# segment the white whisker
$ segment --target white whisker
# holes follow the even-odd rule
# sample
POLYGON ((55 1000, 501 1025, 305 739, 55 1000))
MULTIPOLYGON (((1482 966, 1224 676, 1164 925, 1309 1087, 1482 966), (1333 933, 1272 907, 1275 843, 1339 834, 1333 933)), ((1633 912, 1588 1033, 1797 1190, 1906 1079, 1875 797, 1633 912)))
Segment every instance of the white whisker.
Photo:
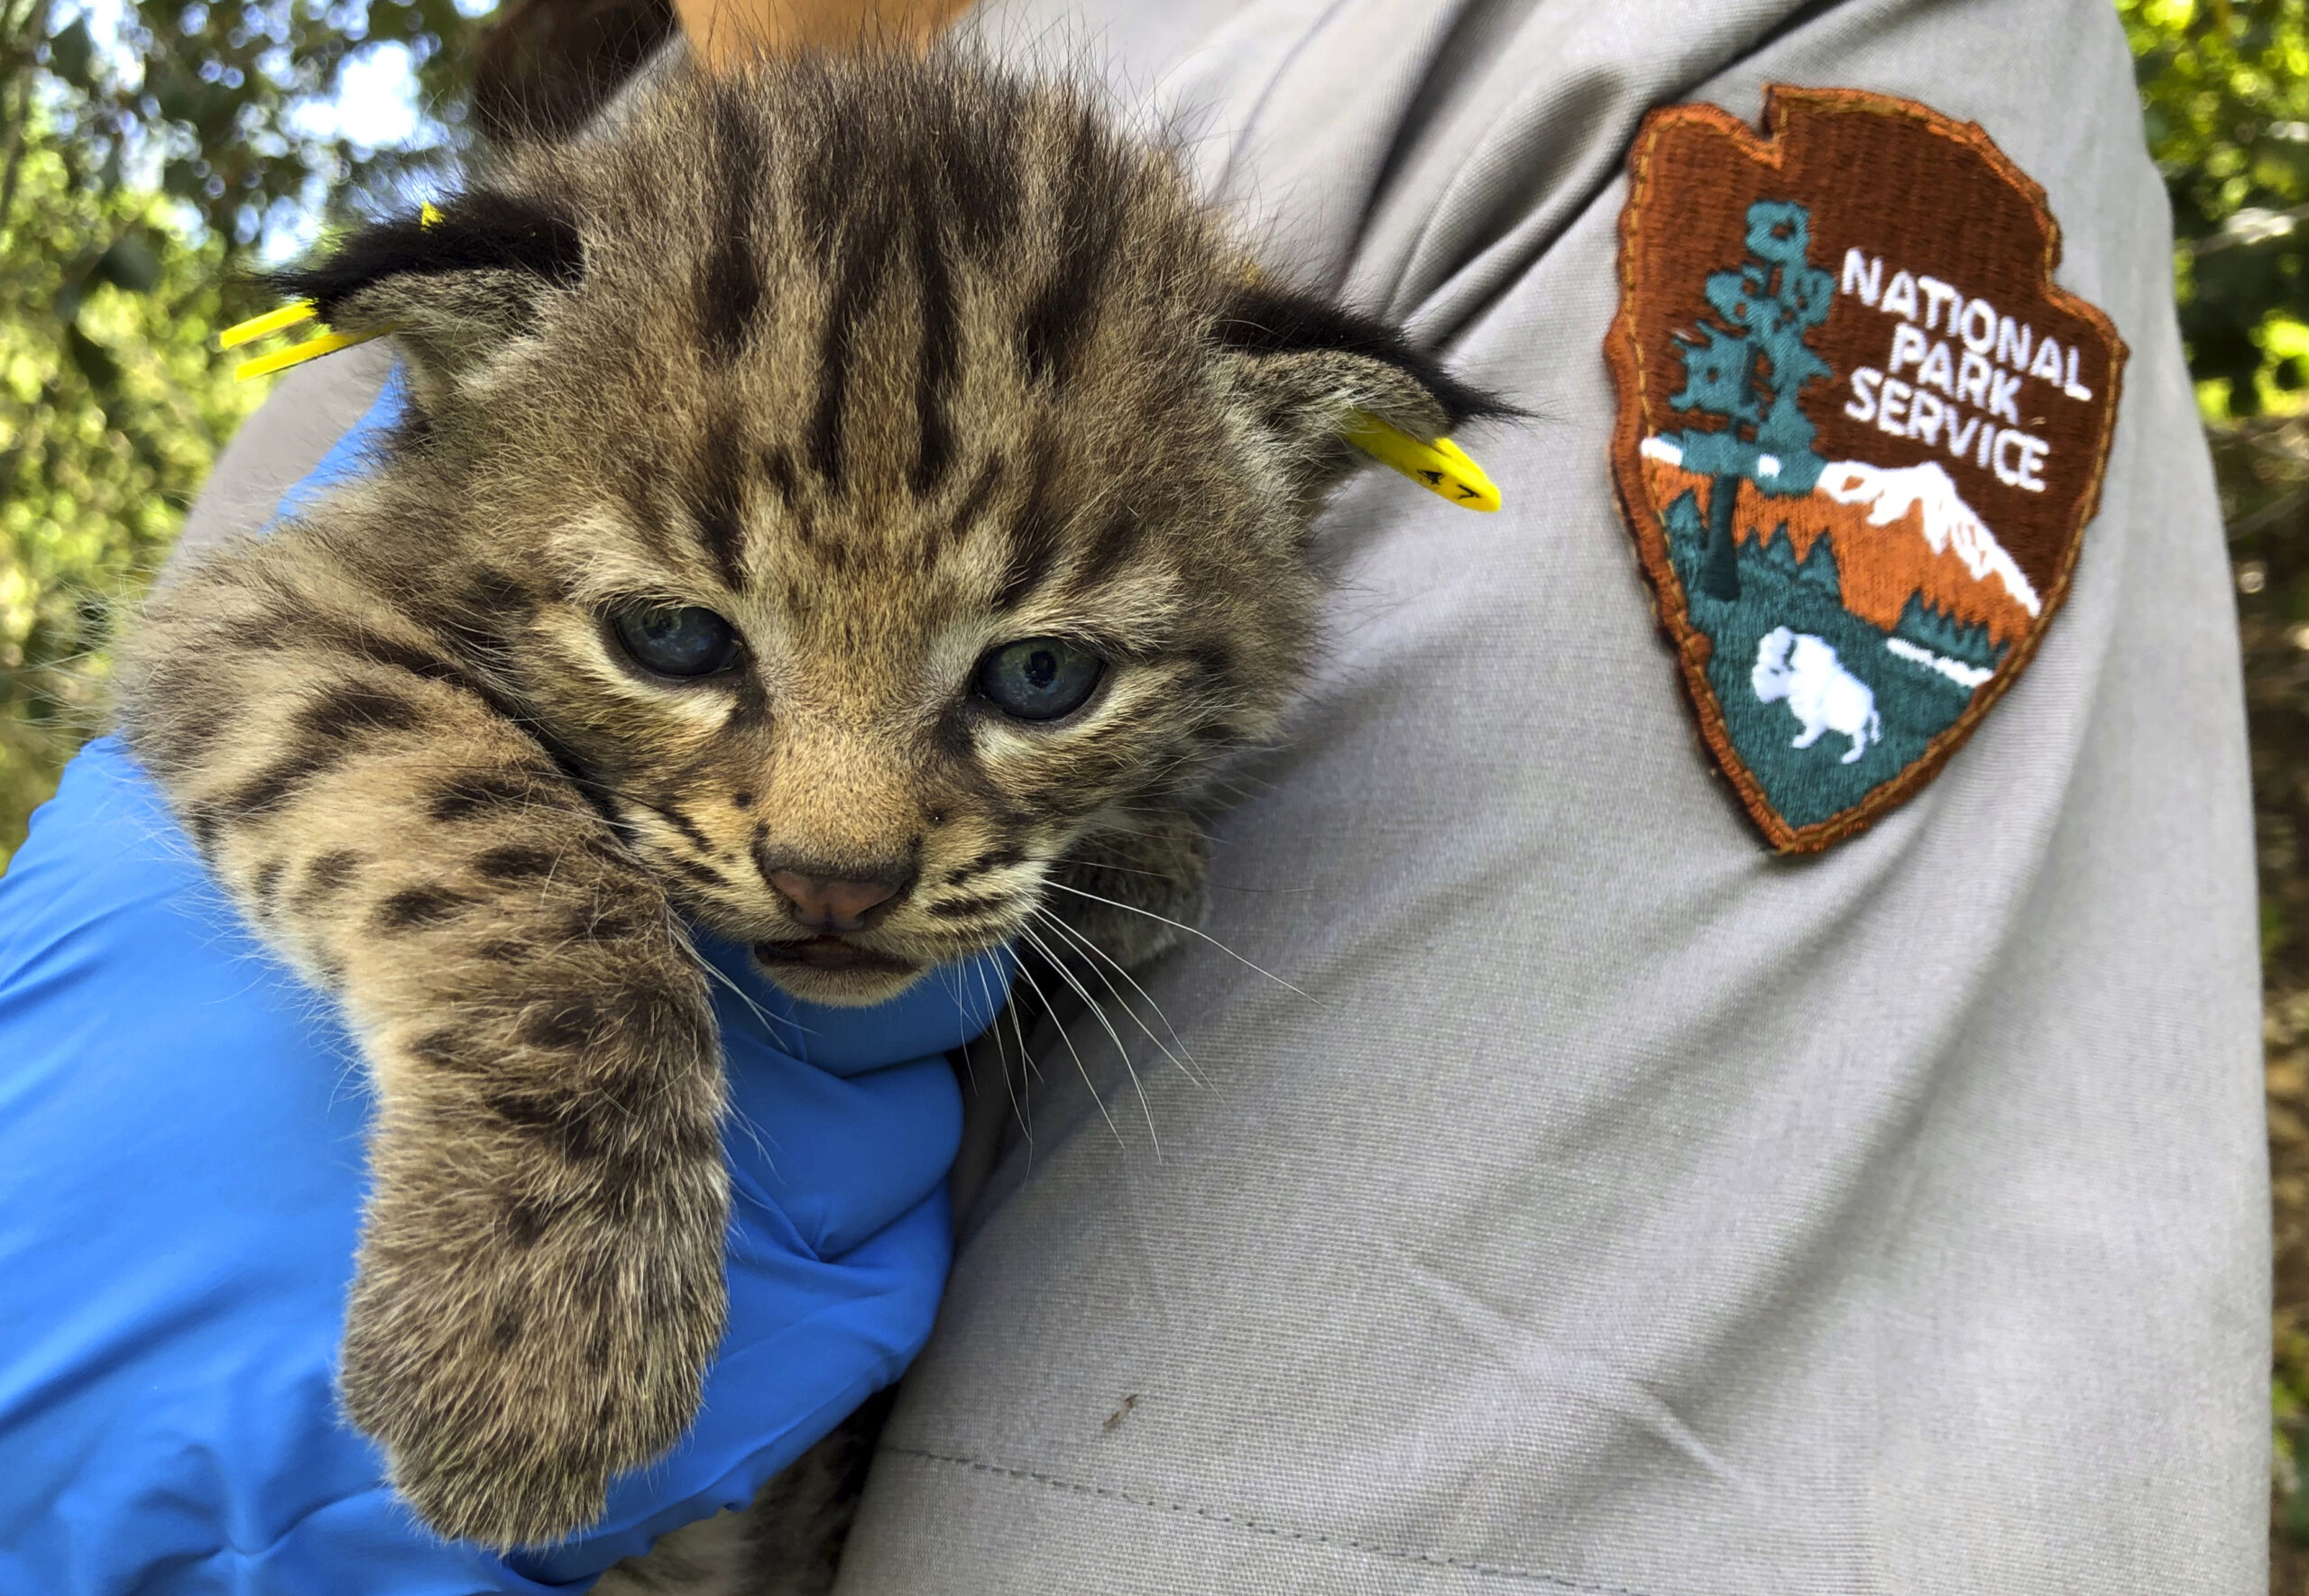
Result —
MULTIPOLYGON (((1077 858, 1070 861, 1070 868, 1084 868, 1136 876, 1170 884, 1176 880, 1170 873, 1118 865, 1108 861, 1087 858, 1077 858)), ((1249 894, 1265 894, 1311 896, 1317 889, 1312 887, 1292 888, 1252 886, 1237 884, 1207 884, 1207 890, 1249 894)))
POLYGON ((1050 962, 1053 968, 1068 982, 1097 1018, 1116 1046, 1148 1125, 1151 1142, 1158 1162, 1163 1157, 1150 1104, 1124 1041, 1102 1007, 1081 982, 1030 925, 1021 924, 1020 931, 1050 962))
POLYGON ((764 1008, 737 982, 711 961, 697 954, 693 947, 692 953, 711 979, 718 983, 738 998, 770 1034, 774 1041, 777 1036, 776 1026, 787 1025, 798 1035, 806 1036, 810 1032, 798 1022, 773 1014, 764 1008))
MULTIPOLYGON (((1010 1021, 1012 1032, 1019 1048, 1020 1068, 1012 1098, 1028 1149, 1027 1166, 1031 1174, 1035 1147, 1031 1124, 1031 1082, 1027 1071, 1034 1071, 1034 1078, 1039 1078, 1039 1072, 1027 1051, 1018 1012, 1019 1004, 1014 1000, 1005 1004, 1005 1011, 1010 1021)), ((1011 1078, 1006 1071, 1006 1083, 1011 1078)))
POLYGON ((1037 1063, 1027 1048, 1019 1014, 1020 1004, 1015 1001, 1007 1006, 1011 1019, 1013 1034, 1020 1049, 1023 1081, 1029 1074, 1035 1081, 1042 1081, 1044 1078, 1037 1063))
POLYGON ((1148 910, 1046 879, 1044 886, 1148 917, 1199 938, 1260 975, 1318 1006, 1328 1007, 1297 986, 1267 970, 1198 929, 1148 910))
MULTIPOLYGON (((1061 1023, 1057 1027, 1060 1036, 1072 1056, 1096 1105, 1118 1144, 1127 1146, 1097 1088, 1065 1026, 1061 1023)), ((1035 990, 1046 1013, 1054 1016, 1055 1013, 1029 968, 1021 961, 1019 972, 1035 990)))
MULTIPOLYGON (((942 966, 936 968, 934 974, 942 988, 947 991, 957 1010, 958 1018, 965 1028, 969 1026, 971 1015, 963 982, 963 966, 942 966), (951 986, 947 982, 951 973, 951 986)), ((954 1050, 960 1052, 970 1088, 975 1094, 977 1087, 974 1066, 969 1057, 969 1037, 954 1050)))
MULTIPOLYGON (((729 1106, 728 1116, 730 1122, 742 1131, 761 1157, 766 1166, 774 1173, 777 1168, 775 1157, 759 1127, 733 1104, 729 1106)), ((742 1191, 742 1183, 732 1182, 733 1199, 742 1191)))
POLYGON ((1063 919, 1045 906, 1037 905, 1032 913, 1044 918, 1061 933, 1112 968, 1143 998, 1178 1046, 1176 1051, 1150 1028, 1102 970, 1097 972, 1125 1011, 1165 1056, 1197 1087, 1209 1089, 1209 1083, 1183 1042, 1155 1001, 1129 972, 1083 932, 1065 923, 1063 919))
MULTIPOLYGON (((1006 996, 1001 1005, 997 1007, 985 961, 977 961, 971 967, 975 972, 989 1011, 985 1034, 991 1037, 997 1049, 998 1069, 1016 1119, 1031 1144, 1031 1130, 1024 1113, 1001 1029, 1002 1015, 1015 1007, 1006 996)), ((965 1044, 964 1054, 967 1063, 971 1044, 965 1044)), ((971 1076, 972 1088, 977 1089, 974 1066, 971 1076)))

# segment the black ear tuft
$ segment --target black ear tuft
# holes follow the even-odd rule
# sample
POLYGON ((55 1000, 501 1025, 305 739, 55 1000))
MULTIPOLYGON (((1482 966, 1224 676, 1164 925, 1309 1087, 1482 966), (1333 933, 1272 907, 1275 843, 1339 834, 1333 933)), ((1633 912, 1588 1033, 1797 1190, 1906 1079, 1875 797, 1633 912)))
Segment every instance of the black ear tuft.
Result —
POLYGON ((1232 296, 1213 327, 1213 336, 1223 350, 1250 357, 1305 353, 1354 356, 1392 367, 1424 390, 1444 414, 1449 430, 1476 419, 1513 417, 1524 413, 1501 399, 1454 377, 1435 357, 1414 347, 1397 326, 1313 295, 1261 284, 1246 286, 1232 296))
POLYGON ((396 278, 444 276, 475 271, 516 271, 564 289, 580 280, 584 271, 583 246, 575 221, 530 200, 481 189, 449 201, 431 224, 411 216, 373 225, 350 234, 326 258, 311 265, 268 273, 268 282, 285 295, 313 300, 322 320, 330 322, 345 299, 396 278))

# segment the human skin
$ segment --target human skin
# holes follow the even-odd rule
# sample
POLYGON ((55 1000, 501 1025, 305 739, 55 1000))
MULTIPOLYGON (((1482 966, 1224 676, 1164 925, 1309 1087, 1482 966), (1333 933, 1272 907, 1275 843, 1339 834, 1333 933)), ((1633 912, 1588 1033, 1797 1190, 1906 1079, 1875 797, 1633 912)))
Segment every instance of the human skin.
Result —
POLYGON ((927 47, 968 8, 971 0, 674 0, 675 13, 693 45, 714 68, 725 68, 758 53, 810 48, 842 48, 869 44, 927 47))

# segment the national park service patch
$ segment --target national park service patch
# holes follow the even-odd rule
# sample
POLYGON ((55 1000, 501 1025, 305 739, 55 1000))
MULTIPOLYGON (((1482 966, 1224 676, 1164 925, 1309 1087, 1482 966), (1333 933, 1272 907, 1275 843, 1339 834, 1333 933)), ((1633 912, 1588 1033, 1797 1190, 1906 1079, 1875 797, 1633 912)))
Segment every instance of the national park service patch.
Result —
POLYGON ((1606 344, 1619 392, 1613 461, 1619 491, 1706 740, 1758 825, 1781 851, 1817 851, 1861 830, 1927 784, 2027 665, 2065 596, 2106 461, 2127 351, 2105 315, 2052 284, 2060 239, 2041 192, 1982 132, 1914 103, 1853 91, 1773 87, 1767 96, 1764 136, 1712 105, 1680 105, 1652 113, 1636 138, 1622 232, 1620 312, 1606 344))

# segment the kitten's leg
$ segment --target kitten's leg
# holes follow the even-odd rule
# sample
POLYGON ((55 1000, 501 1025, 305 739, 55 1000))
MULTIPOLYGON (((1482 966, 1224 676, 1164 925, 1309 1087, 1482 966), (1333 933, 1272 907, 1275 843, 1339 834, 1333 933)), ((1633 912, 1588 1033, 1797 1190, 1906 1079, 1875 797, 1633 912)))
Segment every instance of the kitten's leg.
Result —
POLYGON ((819 1596, 831 1590, 881 1429, 893 1405, 894 1390, 879 1394, 761 1489, 750 1504, 685 1527, 660 1538, 649 1554, 617 1564, 593 1589, 593 1596, 819 1596))
POLYGON ((718 1131, 723 1085, 705 980, 663 894, 563 769, 496 705, 489 687, 435 635, 389 613, 330 607, 326 592, 284 595, 277 569, 271 583, 209 582, 156 603, 126 718, 130 737, 221 879, 266 938, 343 1001, 378 1094, 370 1152, 373 1180, 345 1341, 342 1390, 353 1420, 387 1446, 396 1483, 437 1529, 500 1546, 556 1538, 597 1517, 611 1477, 666 1450, 695 1416, 704 1365, 723 1327, 726 1182, 718 1131))

